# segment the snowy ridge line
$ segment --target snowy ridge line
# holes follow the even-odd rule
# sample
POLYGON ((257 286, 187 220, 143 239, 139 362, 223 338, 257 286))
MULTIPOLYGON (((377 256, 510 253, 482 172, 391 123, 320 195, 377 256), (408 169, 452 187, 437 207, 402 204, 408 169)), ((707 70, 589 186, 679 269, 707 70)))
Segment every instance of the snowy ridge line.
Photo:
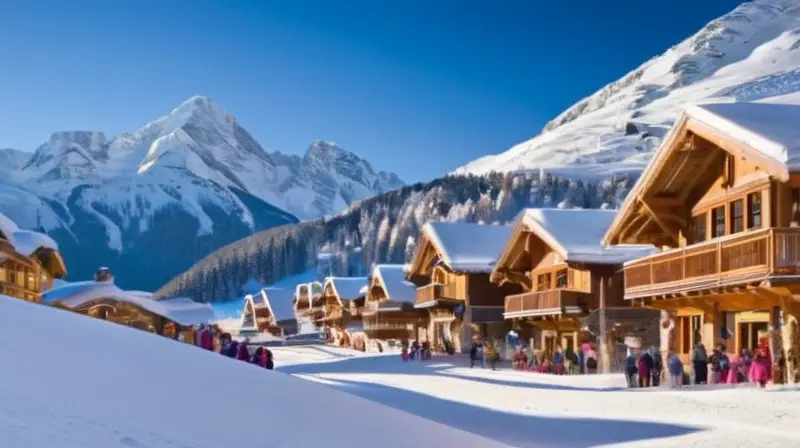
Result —
POLYGON ((486 174, 492 171, 507 172, 533 170, 561 174, 574 179, 596 179, 599 174, 610 178, 614 173, 639 172, 644 169, 683 105, 707 102, 749 102, 800 93, 800 39, 796 31, 800 26, 800 3, 796 0, 758 0, 743 3, 730 12, 710 22, 695 34, 570 107, 548 123, 539 135, 500 154, 483 156, 455 170, 455 174, 486 174))

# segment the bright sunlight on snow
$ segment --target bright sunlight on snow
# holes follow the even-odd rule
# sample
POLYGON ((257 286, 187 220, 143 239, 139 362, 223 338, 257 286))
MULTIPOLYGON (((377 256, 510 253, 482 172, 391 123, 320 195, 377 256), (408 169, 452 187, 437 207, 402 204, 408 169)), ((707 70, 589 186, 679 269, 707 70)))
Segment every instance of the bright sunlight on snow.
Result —
POLYGON ((317 384, 269 371, 182 343, 120 325, 48 307, 0 296, 0 350, 4 354, 0 372, 0 446, 4 448, 62 448, 161 447, 180 448, 269 447, 316 447, 329 445, 357 447, 379 442, 381 447, 460 446, 503 446, 492 441, 317 384))

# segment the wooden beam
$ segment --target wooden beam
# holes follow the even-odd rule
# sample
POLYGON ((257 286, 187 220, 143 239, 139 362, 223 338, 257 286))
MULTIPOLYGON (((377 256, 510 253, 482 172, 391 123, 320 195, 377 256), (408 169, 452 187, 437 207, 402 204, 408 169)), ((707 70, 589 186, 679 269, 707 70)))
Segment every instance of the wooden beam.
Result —
POLYGON ((658 208, 665 208, 680 207, 685 205, 685 201, 682 200, 678 197, 652 196, 647 197, 647 202, 652 206, 658 208))
POLYGON ((663 221, 658 215, 645 201, 641 201, 644 208, 649 212, 653 219, 659 227, 677 243, 677 235, 673 236, 673 234, 678 233, 675 230, 668 226, 663 221))
MULTIPOLYGON (((696 171, 697 175, 701 175, 707 171, 718 155, 720 150, 716 146, 710 145, 701 145, 704 147, 695 150, 701 150, 706 148, 710 148, 710 153, 701 163, 696 171)), ((688 197, 692 190, 692 183, 688 187, 683 190, 678 199, 684 204, 688 197)))

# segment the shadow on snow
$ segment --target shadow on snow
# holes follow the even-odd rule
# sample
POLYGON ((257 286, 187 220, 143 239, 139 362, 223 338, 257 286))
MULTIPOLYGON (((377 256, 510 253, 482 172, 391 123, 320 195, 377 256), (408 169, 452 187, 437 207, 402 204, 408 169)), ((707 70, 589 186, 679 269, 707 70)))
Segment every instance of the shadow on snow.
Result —
MULTIPOLYGON (((327 385, 357 396, 443 424, 518 447, 573 447, 577 448, 679 436, 702 430, 702 428, 662 423, 579 418, 533 416, 506 412, 439 398, 391 386, 330 378, 327 385)), ((418 375, 444 374, 464 380, 521 387, 601 392, 605 390, 468 377, 442 372, 454 365, 435 360, 428 362, 402 363, 393 358, 352 358, 337 362, 288 366, 278 369, 285 373, 298 374, 372 373, 418 375)))

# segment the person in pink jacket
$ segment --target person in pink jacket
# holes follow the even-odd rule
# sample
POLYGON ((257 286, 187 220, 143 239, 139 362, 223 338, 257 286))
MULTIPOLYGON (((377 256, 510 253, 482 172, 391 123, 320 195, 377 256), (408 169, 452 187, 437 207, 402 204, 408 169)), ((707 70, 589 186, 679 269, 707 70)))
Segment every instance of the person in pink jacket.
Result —
POLYGON ((765 355, 763 349, 758 349, 751 364, 749 374, 750 380, 757 383, 762 387, 764 387, 769 379, 769 370, 771 367, 768 359, 765 355))
POLYGON ((247 343, 242 342, 238 344, 237 351, 236 359, 238 360, 245 361, 249 361, 250 359, 249 351, 247 347, 247 343))

